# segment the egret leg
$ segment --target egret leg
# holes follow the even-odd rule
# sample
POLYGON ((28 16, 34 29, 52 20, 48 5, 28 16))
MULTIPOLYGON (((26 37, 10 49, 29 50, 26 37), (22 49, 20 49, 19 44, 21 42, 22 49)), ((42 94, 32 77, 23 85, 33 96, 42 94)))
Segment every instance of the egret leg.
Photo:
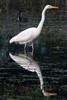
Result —
POLYGON ((32 42, 32 49, 34 52, 34 47, 32 42))
POLYGON ((33 51, 34 51, 34 48, 33 43, 30 43, 27 45, 31 46, 33 51))
POLYGON ((25 42, 24 49, 24 53, 26 56, 26 49, 25 51, 26 47, 26 43, 25 42))
POLYGON ((33 57, 34 48, 33 43, 30 45, 32 46, 32 50, 31 54, 33 57))
POLYGON ((25 42, 24 50, 25 52, 26 47, 26 43, 25 42))

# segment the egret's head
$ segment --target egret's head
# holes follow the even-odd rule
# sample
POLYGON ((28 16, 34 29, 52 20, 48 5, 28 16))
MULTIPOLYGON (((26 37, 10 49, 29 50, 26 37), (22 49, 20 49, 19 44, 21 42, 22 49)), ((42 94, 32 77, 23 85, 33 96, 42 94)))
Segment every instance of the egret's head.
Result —
POLYGON ((47 5, 46 4, 45 9, 54 9, 52 8, 57 9, 58 9, 58 7, 49 5, 47 5))
POLYGON ((46 5, 43 10, 42 13, 43 16, 45 12, 47 9, 58 9, 59 7, 48 5, 46 5))

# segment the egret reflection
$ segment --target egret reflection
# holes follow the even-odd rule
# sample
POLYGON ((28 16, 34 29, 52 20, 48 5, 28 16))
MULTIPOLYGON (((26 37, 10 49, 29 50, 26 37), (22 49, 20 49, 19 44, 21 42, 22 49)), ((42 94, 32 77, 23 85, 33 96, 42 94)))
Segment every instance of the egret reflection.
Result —
POLYGON ((19 65, 25 69, 32 72, 36 72, 37 75, 39 79, 40 83, 40 88, 44 96, 54 96, 58 94, 54 93, 49 93, 44 90, 44 86, 43 77, 39 66, 37 62, 32 59, 34 58, 27 56, 29 55, 24 54, 20 54, 14 55, 10 53, 9 52, 9 56, 19 65))
POLYGON ((43 77, 39 66, 37 62, 33 60, 34 59, 24 54, 20 54, 14 55, 10 53, 9 52, 9 56, 18 64, 25 69, 32 72, 36 72, 37 75, 40 81, 40 88, 44 96, 48 96, 49 95, 45 90, 44 92, 44 88, 43 85, 44 87, 43 77))

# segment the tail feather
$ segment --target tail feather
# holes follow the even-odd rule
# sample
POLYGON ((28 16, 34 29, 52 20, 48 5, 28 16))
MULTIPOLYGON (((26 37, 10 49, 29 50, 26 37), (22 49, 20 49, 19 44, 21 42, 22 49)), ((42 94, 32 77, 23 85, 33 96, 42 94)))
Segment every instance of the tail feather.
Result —
POLYGON ((16 37, 12 37, 14 38, 11 38, 9 42, 10 44, 16 41, 16 37))
POLYGON ((11 38, 9 42, 10 44, 14 42, 11 38))

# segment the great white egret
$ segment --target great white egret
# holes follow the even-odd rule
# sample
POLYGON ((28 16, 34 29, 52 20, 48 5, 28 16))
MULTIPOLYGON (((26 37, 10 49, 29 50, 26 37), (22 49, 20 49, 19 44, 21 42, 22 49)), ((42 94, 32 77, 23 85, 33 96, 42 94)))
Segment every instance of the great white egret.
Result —
POLYGON ((28 55, 22 54, 13 55, 10 53, 9 52, 9 56, 19 65, 25 69, 32 72, 36 72, 37 76, 39 77, 40 83, 40 88, 44 96, 56 96, 58 94, 56 93, 49 93, 44 90, 44 85, 43 78, 40 68, 39 64, 35 61, 34 62, 33 58, 29 57, 28 55))
MULTIPOLYGON (((43 10, 42 13, 42 17, 40 22, 38 26, 36 27, 32 27, 20 32, 20 33, 12 38, 9 42, 9 43, 13 43, 13 42, 21 44, 25 44, 24 50, 26 47, 27 43, 29 43, 33 41, 34 39, 38 37, 41 32, 44 22, 45 18, 45 13, 47 9, 52 9, 53 8, 57 9, 58 7, 53 6, 49 5, 46 5, 43 10)), ((33 48, 33 43, 32 45, 32 50, 33 48)))

